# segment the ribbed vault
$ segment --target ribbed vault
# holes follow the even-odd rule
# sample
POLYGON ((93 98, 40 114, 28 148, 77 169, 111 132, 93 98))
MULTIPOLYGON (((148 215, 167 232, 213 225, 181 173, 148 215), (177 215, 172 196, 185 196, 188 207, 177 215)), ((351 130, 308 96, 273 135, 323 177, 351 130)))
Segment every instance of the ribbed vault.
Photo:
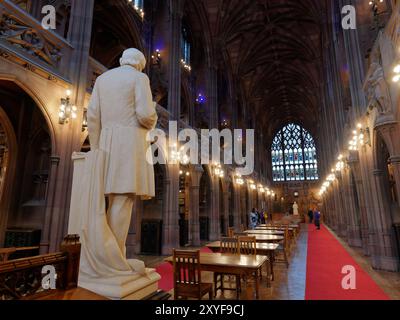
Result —
POLYGON ((323 79, 321 64, 324 11, 323 7, 324 1, 318 0, 206 0, 202 3, 206 9, 211 32, 218 45, 216 49, 221 51, 215 55, 222 58, 227 71, 234 74, 227 77, 235 82, 232 86, 239 88, 243 107, 251 108, 245 112, 258 122, 256 126, 265 128, 267 137, 271 140, 275 132, 284 125, 290 122, 296 122, 308 129, 313 135, 317 135, 315 128, 318 121, 318 112, 321 101, 320 89, 323 79))

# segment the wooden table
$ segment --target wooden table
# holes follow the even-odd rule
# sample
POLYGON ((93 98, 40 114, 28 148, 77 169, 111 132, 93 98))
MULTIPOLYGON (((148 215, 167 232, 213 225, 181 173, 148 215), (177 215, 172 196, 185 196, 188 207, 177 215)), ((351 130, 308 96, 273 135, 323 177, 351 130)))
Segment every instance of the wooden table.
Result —
MULTIPOLYGON (((256 227, 255 231, 256 230, 261 231, 281 231, 283 235, 286 228, 276 227, 256 227)), ((295 228, 289 228, 291 227, 287 228, 289 235, 291 239, 295 240, 296 236, 296 233, 295 228)))
MULTIPOLYGON (((278 227, 270 227, 272 226, 265 227, 261 226, 257 226, 255 230, 266 230, 264 231, 272 230, 285 231, 286 228, 278 227)), ((295 228, 290 227, 286 229, 290 230, 288 231, 293 231, 295 228)))
MULTIPOLYGON (((249 255, 228 254, 214 253, 206 253, 200 252, 200 266, 202 271, 207 271, 217 273, 223 273, 235 275, 240 276, 245 275, 253 277, 255 282, 255 288, 256 298, 259 299, 259 281, 258 272, 267 261, 268 259, 266 256, 258 255, 253 256, 249 255)), ((173 258, 172 256, 165 259, 164 261, 173 264, 173 258)), ((239 298, 238 294, 236 298, 239 298)))
POLYGON ((268 235, 254 234, 249 236, 253 236, 256 238, 256 242, 259 243, 276 243, 280 242, 284 240, 284 236, 274 235, 268 235))
MULTIPOLYGON (((261 224, 259 225, 258 225, 256 229, 265 229, 270 230, 277 229, 282 230, 286 229, 285 227, 269 225, 261 224)), ((294 235, 299 234, 300 226, 301 225, 292 224, 290 224, 287 226, 289 231, 294 235)))
MULTIPOLYGON (((268 256, 270 263, 269 262, 270 267, 270 271, 267 275, 271 275, 271 279, 274 280, 274 274, 273 263, 275 259, 275 253, 280 244, 275 243, 257 243, 256 246, 256 250, 257 254, 268 256)), ((220 250, 221 243, 220 241, 216 241, 208 244, 205 246, 207 247, 214 252, 219 252, 220 250)))
POLYGON ((250 235, 279 235, 283 236, 284 235, 284 231, 278 230, 247 230, 243 232, 246 233, 250 235))
POLYGON ((277 224, 280 226, 272 225, 271 225, 262 224, 258 225, 258 227, 265 228, 282 228, 282 226, 286 227, 286 226, 290 228, 297 229, 301 226, 300 225, 294 224, 284 225, 286 224, 277 224))

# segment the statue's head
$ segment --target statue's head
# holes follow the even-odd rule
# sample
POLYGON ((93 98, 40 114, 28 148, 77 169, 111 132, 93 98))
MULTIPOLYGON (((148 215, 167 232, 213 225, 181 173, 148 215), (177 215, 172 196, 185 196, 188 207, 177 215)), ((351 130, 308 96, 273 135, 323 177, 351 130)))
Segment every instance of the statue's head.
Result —
POLYGON ((124 51, 120 60, 120 64, 121 66, 125 65, 129 65, 132 66, 141 72, 145 67, 146 63, 146 59, 142 52, 137 49, 133 48, 129 48, 124 51))

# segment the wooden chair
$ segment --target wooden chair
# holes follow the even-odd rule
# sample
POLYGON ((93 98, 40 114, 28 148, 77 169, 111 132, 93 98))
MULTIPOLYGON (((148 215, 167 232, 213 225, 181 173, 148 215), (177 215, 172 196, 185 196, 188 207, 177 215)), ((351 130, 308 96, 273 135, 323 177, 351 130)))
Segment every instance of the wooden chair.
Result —
POLYGON ((281 260, 280 258, 278 259, 275 258, 275 262, 281 262, 285 263, 287 268, 289 267, 288 257, 289 247, 289 232, 287 226, 286 227, 284 233, 284 239, 280 244, 279 242, 279 247, 277 248, 277 252, 282 254, 283 258, 281 260))
POLYGON ((248 236, 248 234, 243 232, 235 232, 234 235, 234 237, 244 236, 248 236))
POLYGON ((257 254, 256 247, 256 237, 246 236, 239 236, 238 239, 239 249, 241 254, 250 255, 255 255, 257 254))
POLYGON ((228 230, 228 236, 229 238, 233 238, 234 236, 234 227, 229 227, 228 230))
MULTIPOLYGON (((257 247, 256 237, 252 236, 239 236, 238 239, 239 251, 241 254, 248 255, 257 255, 257 251, 256 247, 257 247)), ((257 274, 261 279, 262 277, 262 269, 259 269, 258 273, 257 274)), ((268 280, 269 282, 269 277, 268 280)))
MULTIPOLYGON (((234 275, 225 273, 214 273, 214 293, 216 297, 218 291, 220 289, 223 294, 225 290, 236 291, 237 295, 237 299, 239 299, 241 290, 240 277, 241 276, 235 275, 236 281, 236 288, 228 288, 224 287, 224 276, 229 276, 229 278, 234 275)), ((227 238, 222 238, 220 242, 221 243, 220 248, 220 252, 222 253, 235 254, 239 254, 238 239, 233 237, 227 238)))
POLYGON ((178 300, 180 296, 184 299, 193 298, 201 300, 204 295, 208 294, 211 301, 213 298, 213 289, 211 283, 202 283, 201 279, 200 256, 200 251, 190 251, 174 250, 173 253, 174 286, 174 298, 178 300))

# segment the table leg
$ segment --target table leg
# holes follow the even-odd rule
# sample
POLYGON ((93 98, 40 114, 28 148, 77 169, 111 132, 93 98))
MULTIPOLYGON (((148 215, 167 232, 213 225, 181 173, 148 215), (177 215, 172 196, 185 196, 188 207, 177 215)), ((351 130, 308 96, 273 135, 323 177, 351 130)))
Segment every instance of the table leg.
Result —
POLYGON ((259 281, 258 270, 256 270, 256 272, 254 274, 255 286, 256 294, 256 298, 258 301, 259 297, 259 281))
POLYGON ((274 266, 273 268, 275 258, 274 253, 274 251, 270 251, 270 260, 271 276, 271 280, 274 281, 274 266))
POLYGON ((267 287, 270 288, 271 286, 271 275, 270 271, 271 269, 270 264, 271 266, 271 261, 269 257, 268 262, 266 265, 267 273, 267 287))

